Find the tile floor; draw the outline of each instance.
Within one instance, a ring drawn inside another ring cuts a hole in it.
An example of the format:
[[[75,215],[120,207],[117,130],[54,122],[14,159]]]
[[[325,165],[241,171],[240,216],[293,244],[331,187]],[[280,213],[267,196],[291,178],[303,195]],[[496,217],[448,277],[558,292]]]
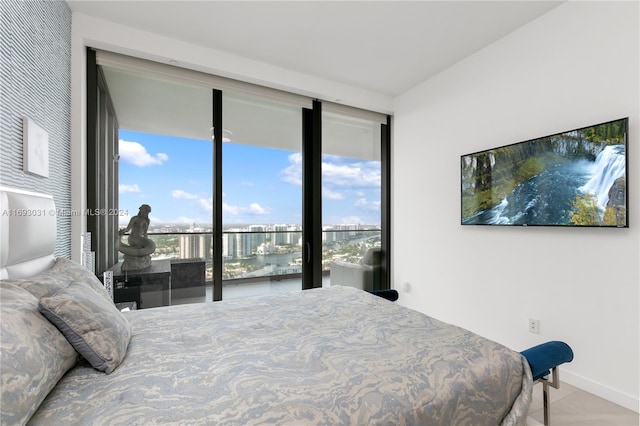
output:
[[[576,388],[561,381],[559,389],[550,388],[550,397],[551,403],[550,422],[551,426],[638,426],[640,422],[640,414]],[[530,409],[530,414],[526,426],[538,426],[543,425],[542,385],[537,383],[534,387],[532,403]]]

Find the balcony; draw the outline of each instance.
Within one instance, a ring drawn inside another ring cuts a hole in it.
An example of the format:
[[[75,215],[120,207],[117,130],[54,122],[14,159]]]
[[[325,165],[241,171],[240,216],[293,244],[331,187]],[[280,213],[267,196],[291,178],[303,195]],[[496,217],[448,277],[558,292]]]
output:
[[[302,265],[302,230],[283,226],[262,226],[254,225],[245,230],[232,229],[223,231],[223,300],[277,293],[293,292],[301,289]],[[166,229],[150,231],[148,235],[156,244],[156,252],[151,256],[155,259],[203,259],[205,263],[205,283],[206,295],[194,297],[170,297],[171,304],[193,303],[212,301],[213,277],[213,231],[192,229],[187,231]],[[353,263],[359,262],[366,250],[373,247],[379,247],[381,242],[381,233],[379,229],[363,229],[357,226],[345,227],[351,229],[328,229],[323,232],[323,287],[329,285],[330,279],[329,264],[334,260],[341,260]],[[172,283],[172,287],[184,287],[183,283]]]

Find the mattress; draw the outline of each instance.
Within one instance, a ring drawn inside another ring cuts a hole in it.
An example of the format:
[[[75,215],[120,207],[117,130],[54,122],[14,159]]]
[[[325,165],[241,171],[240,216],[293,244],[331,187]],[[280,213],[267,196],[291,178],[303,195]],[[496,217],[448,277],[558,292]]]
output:
[[[259,424],[306,425],[392,424],[397,425],[474,425],[525,424],[531,396],[532,382],[528,363],[519,353],[478,335],[354,288],[334,286],[288,294],[220,302],[152,308],[124,313],[131,326],[131,339],[124,361],[109,375],[82,363],[70,370],[49,394],[29,422],[34,425],[75,424],[111,425],[190,424],[255,425]]]

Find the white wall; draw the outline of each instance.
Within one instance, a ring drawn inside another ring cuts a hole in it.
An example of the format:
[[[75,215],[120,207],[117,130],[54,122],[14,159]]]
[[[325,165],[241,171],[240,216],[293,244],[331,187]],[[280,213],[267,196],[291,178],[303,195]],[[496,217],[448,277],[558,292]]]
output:
[[[393,283],[400,292],[399,303],[464,327],[519,350],[550,340],[564,340],[574,348],[575,360],[562,368],[560,379],[638,412],[639,354],[640,221],[639,8],[639,2],[569,2],[395,99],[393,174]],[[629,229],[600,229],[480,227],[460,226],[460,155],[625,117],[629,117]],[[540,320],[540,335],[528,333],[528,317]]]

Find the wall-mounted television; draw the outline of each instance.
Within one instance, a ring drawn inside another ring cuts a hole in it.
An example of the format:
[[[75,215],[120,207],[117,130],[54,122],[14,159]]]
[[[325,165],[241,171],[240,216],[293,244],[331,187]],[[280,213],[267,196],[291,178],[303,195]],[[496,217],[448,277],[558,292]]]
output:
[[[627,178],[628,174],[628,117],[591,126],[461,156],[461,224],[466,225],[608,227],[628,228],[627,200],[628,196]]]

